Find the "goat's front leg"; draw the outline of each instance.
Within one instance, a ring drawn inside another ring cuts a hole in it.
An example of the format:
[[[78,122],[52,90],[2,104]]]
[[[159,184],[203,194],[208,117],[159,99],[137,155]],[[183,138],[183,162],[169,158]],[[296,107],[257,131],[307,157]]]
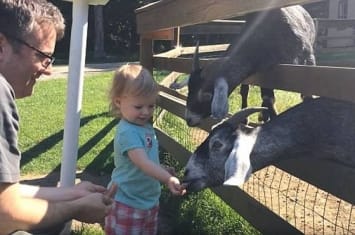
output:
[[[240,88],[241,102],[241,107],[242,109],[248,107],[248,97],[249,89],[249,85],[243,84],[242,83]]]
[[[249,89],[249,85],[243,84],[242,83],[240,87],[241,103],[241,107],[242,109],[248,107],[248,97]],[[246,118],[243,122],[245,124],[249,123],[248,122]]]
[[[272,89],[265,88],[261,88],[262,107],[264,107],[268,108],[268,109],[261,112],[259,117],[259,121],[267,122],[268,121],[275,117],[277,114],[277,112],[274,103],[275,105],[275,101],[274,90]]]

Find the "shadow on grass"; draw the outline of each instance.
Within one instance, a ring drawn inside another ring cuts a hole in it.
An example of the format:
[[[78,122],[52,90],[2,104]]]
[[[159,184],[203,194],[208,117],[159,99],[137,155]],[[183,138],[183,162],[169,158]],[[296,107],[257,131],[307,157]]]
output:
[[[101,172],[110,173],[111,173],[114,167],[113,163],[113,159],[112,157],[112,161],[108,161],[108,158],[112,155],[113,151],[113,140],[111,140],[101,152],[95,158],[85,169],[86,170],[93,173],[96,172],[97,174],[97,169],[100,169]]]
[[[45,139],[33,147],[22,153],[21,165],[23,166],[29,163],[33,159],[50,149],[63,139],[64,130],[62,130]],[[113,169],[112,164],[106,164],[113,151],[113,141],[111,141],[85,169],[86,170],[94,172],[93,169],[97,173],[108,172]],[[109,123],[95,135],[90,139],[83,145],[78,149],[78,160],[82,157],[87,153],[106,135],[114,128],[117,123],[117,119],[114,119]],[[85,117],[80,120],[80,127],[84,126],[94,119],[107,115],[107,112],[102,113]],[[52,170],[53,171],[46,176],[51,177],[55,180],[60,176],[57,176],[61,166],[61,163],[57,167]]]

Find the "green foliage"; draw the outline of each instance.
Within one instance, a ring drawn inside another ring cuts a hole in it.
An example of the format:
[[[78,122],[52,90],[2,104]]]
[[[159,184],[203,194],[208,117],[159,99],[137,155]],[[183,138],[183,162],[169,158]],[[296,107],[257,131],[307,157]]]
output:
[[[145,4],[145,1],[135,0],[112,0],[103,6],[104,38],[105,51],[109,57],[114,57],[116,62],[119,61],[136,61],[139,56],[139,37],[136,31],[136,17],[135,10]],[[66,23],[66,28],[65,37],[57,43],[55,55],[59,59],[66,61],[69,55],[71,29],[72,23],[72,2],[57,0],[50,0],[60,9],[64,16]],[[93,9],[95,6],[89,6],[88,21],[87,44],[87,59],[94,63],[92,54],[93,55],[95,39],[95,17]]]
[[[180,226],[177,226],[178,234],[224,234],[258,234],[258,232],[251,227],[248,223],[233,210],[217,197],[214,193],[207,189],[201,192],[191,195],[188,199],[183,201],[181,205],[179,222],[181,223]]]
[[[251,226],[240,216],[209,189],[196,193],[192,193],[182,197],[172,196],[167,188],[164,185],[160,202],[160,215],[163,219],[164,224],[167,225],[167,228],[163,227],[162,230],[167,229],[161,233],[167,232],[167,234],[176,235],[192,234],[197,235],[218,235],[227,234],[234,235],[241,234],[245,235],[258,234],[260,233]],[[177,171],[177,176],[182,179],[183,170],[176,160],[168,153],[162,151],[161,157],[161,161],[167,165],[174,166]]]
[[[105,234],[102,228],[98,225],[94,226],[87,224],[82,223],[79,225],[75,225],[74,231],[71,232],[71,235],[103,235]]]

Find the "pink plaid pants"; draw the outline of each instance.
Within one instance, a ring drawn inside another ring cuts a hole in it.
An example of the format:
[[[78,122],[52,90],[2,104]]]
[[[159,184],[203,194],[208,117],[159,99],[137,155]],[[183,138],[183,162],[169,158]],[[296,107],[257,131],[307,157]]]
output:
[[[109,214],[105,219],[105,234],[108,235],[157,235],[158,218],[159,205],[147,210],[144,210],[133,208],[119,202],[115,202],[114,207]]]

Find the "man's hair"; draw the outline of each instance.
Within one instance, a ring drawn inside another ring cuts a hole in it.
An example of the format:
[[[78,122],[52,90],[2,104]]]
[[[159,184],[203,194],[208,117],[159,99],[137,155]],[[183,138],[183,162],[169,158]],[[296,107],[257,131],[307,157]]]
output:
[[[65,24],[64,19],[62,14],[58,8],[51,3],[44,0],[0,0],[0,32],[6,36],[18,38],[23,39],[30,35],[34,31],[35,26],[45,24],[52,24],[56,30],[57,36],[57,40],[64,38]]]

